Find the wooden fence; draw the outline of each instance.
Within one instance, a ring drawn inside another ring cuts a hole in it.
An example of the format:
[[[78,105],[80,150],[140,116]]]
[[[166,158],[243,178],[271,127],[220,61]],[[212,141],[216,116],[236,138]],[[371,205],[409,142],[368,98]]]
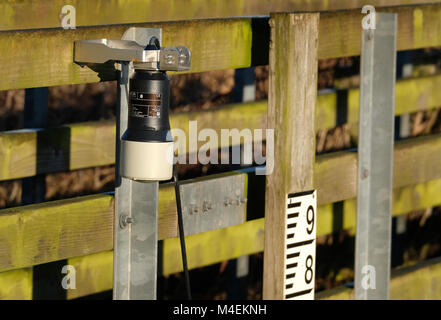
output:
[[[185,44],[193,52],[191,73],[268,64],[268,53],[277,54],[270,45],[270,26],[268,17],[230,18],[168,22],[142,23],[166,19],[162,15],[154,16],[135,14],[118,17],[105,15],[99,26],[88,27],[100,0],[94,2],[96,7],[78,20],[82,26],[74,30],[61,30],[55,20],[43,20],[37,24],[33,19],[26,20],[20,17],[32,14],[24,4],[13,9],[21,12],[10,16],[0,33],[0,63],[3,68],[0,80],[0,90],[95,82],[115,79],[115,74],[104,68],[98,77],[96,73],[73,63],[73,44],[75,40],[104,38],[119,39],[130,25],[103,25],[110,23],[135,23],[139,27],[162,27],[164,45]],[[99,194],[0,210],[0,298],[32,299],[32,266],[65,259],[77,269],[77,290],[67,290],[68,299],[112,289],[112,263],[114,200],[112,194]],[[115,159],[115,124],[109,120],[66,125],[56,128],[0,132],[0,180],[17,179],[42,174],[113,164]],[[393,214],[398,215],[441,204],[441,135],[431,135],[397,142],[394,153],[394,185]],[[355,227],[357,183],[357,152],[342,151],[315,157],[315,161],[305,162],[303,175],[318,192],[318,236]],[[264,207],[263,203],[257,218],[236,226],[188,236],[187,249],[190,268],[200,267],[264,250]],[[312,59],[322,59],[360,55],[362,13],[358,9],[312,14],[317,20],[318,30],[308,29],[308,35],[318,40],[317,56]],[[171,114],[171,126],[188,132],[188,120],[197,120],[199,129],[205,128],[267,128],[267,121],[274,113],[275,92],[270,90],[270,108],[266,101],[228,105],[204,111]],[[441,4],[377,8],[377,11],[398,12],[397,50],[405,50],[441,46]],[[399,80],[396,86],[396,115],[431,109],[441,106],[441,75]],[[159,193],[159,239],[163,241],[163,275],[181,271],[175,198],[172,185],[162,184]],[[441,276],[441,264],[439,260],[402,270],[392,280],[392,298],[441,298],[440,285],[432,286]],[[339,99],[336,92],[318,93],[315,106],[313,130],[335,127]],[[268,8],[264,8],[265,1],[253,1],[253,6],[244,11],[236,9],[232,1],[226,10],[203,11],[202,17],[217,18],[229,14],[255,14],[297,9],[277,0]],[[346,102],[348,123],[356,124],[358,120],[359,89],[349,89]],[[318,295],[324,298],[350,298],[350,289],[339,289]],[[256,177],[252,171],[245,174],[253,179],[253,188],[265,189],[265,177]],[[343,218],[336,223],[332,204],[343,200]],[[194,11],[176,11],[175,20],[191,18]],[[271,19],[283,19],[291,14],[275,14]],[[302,52],[291,52],[301,59],[307,59]],[[278,66],[270,64],[270,72],[278,72]],[[86,1],[77,0],[75,4],[86,6]],[[215,180],[225,174],[219,174],[208,177]],[[395,286],[405,286],[408,290],[393,289]],[[427,287],[427,291],[419,284],[422,280]],[[317,79],[313,77],[305,83],[313,83]],[[388,5],[404,1],[387,1]],[[37,1],[37,6],[43,6],[43,1]],[[179,9],[178,1],[171,2]]]

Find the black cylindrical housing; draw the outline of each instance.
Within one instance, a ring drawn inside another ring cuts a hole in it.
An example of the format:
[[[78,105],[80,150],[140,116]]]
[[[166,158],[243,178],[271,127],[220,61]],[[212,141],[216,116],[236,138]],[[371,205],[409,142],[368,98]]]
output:
[[[130,80],[128,127],[123,137],[124,140],[151,142],[172,142],[172,137],[170,131],[169,116],[168,112],[169,108],[170,92],[170,81],[166,73],[161,71],[135,70],[134,74]]]

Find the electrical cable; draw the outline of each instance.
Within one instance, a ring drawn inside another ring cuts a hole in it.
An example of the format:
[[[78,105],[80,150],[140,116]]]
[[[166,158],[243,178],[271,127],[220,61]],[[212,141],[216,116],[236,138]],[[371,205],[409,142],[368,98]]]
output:
[[[187,258],[185,242],[185,238],[183,222],[181,202],[179,187],[178,176],[177,171],[177,167],[176,163],[173,167],[173,177],[175,189],[176,202],[177,206],[178,222],[179,234],[181,247],[181,251],[183,267],[186,286],[188,300],[191,300],[191,293],[190,280],[187,262]]]

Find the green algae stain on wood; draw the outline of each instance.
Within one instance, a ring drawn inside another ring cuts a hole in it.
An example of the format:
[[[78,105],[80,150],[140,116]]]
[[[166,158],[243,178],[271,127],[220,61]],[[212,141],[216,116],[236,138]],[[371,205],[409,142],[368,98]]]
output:
[[[32,268],[26,268],[17,270],[2,272],[0,274],[0,300],[32,300],[33,284],[33,272]]]

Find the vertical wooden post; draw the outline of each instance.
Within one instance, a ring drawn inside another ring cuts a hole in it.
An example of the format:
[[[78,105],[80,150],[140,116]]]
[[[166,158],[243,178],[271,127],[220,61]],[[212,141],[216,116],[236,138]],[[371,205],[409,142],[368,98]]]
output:
[[[271,31],[269,66],[268,128],[274,129],[274,159],[267,159],[267,167],[272,167],[268,163],[273,162],[273,172],[268,174],[266,179],[265,228],[263,299],[283,299],[284,271],[285,211],[287,194],[309,190],[313,188],[313,172],[315,157],[315,141],[314,118],[317,89],[317,56],[319,13],[308,13],[296,14],[278,13],[271,15],[270,21]]]

